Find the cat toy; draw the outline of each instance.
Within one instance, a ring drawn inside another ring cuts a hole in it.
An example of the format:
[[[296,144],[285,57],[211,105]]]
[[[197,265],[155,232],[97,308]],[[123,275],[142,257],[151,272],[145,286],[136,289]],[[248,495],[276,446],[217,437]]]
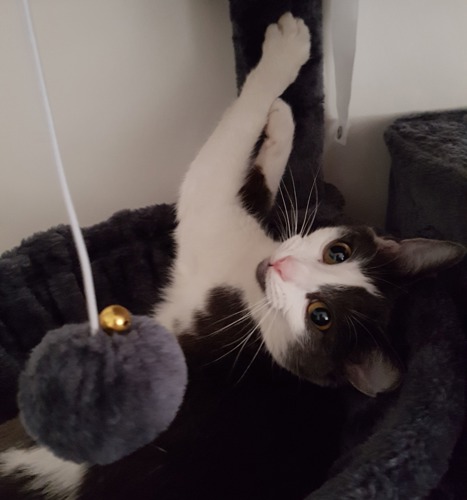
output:
[[[187,382],[187,369],[183,353],[175,336],[149,318],[142,316],[132,316],[123,306],[111,305],[98,314],[90,262],[67,185],[29,6],[28,0],[23,0],[23,6],[55,163],[82,271],[89,323],[67,325],[49,332],[32,352],[19,381],[18,401],[21,419],[26,430],[38,443],[48,448],[63,459],[104,465],[117,460],[150,442],[170,425],[182,402]]]

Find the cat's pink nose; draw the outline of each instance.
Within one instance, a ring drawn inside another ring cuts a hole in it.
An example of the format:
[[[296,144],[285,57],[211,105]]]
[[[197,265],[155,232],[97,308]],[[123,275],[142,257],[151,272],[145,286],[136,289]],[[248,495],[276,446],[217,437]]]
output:
[[[273,268],[279,275],[284,281],[291,279],[291,276],[294,259],[290,256],[286,256],[275,261],[270,264]]]

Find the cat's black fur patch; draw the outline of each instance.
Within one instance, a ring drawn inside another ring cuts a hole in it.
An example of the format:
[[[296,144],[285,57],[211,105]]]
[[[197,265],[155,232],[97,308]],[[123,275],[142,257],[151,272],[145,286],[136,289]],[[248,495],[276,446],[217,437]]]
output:
[[[25,475],[21,474],[21,475],[16,474],[12,476],[2,477],[0,483],[0,498],[3,500],[50,500],[51,496],[36,490],[31,490],[27,487],[35,478],[35,476]]]
[[[365,355],[376,349],[380,350],[386,355],[395,355],[385,332],[388,319],[388,310],[386,301],[382,298],[378,297],[359,287],[325,286],[318,291],[307,296],[310,301],[318,300],[324,303],[328,309],[332,320],[330,328],[325,331],[320,331],[310,320],[306,320],[307,334],[300,342],[290,346],[286,362],[288,368],[298,374],[312,380],[321,381],[326,384],[335,385],[344,385],[346,379],[344,369],[346,362],[355,363],[360,363]]]
[[[253,165],[249,170],[244,184],[238,193],[243,207],[248,213],[254,217],[261,223],[265,221],[271,209],[273,199],[271,192],[266,184],[264,174],[260,165]]]
[[[351,247],[352,251],[351,259],[358,261],[362,273],[371,280],[381,293],[384,296],[391,299],[404,291],[401,286],[406,279],[402,278],[398,271],[397,263],[379,247],[375,239],[375,232],[367,226],[346,226],[345,231],[340,239]]]
[[[221,287],[212,291],[205,310],[198,313],[194,327],[199,336],[185,335],[181,339],[189,369],[189,384],[184,403],[171,427],[152,444],[114,464],[103,467],[95,466],[90,469],[81,491],[84,500],[108,498],[112,499],[203,500],[300,500],[326,479],[326,471],[338,453],[338,438],[343,419],[338,393],[300,380],[276,365],[261,346],[256,336],[241,350],[232,348],[255,324],[250,320],[230,328],[224,327],[241,316],[224,317],[245,308],[240,291]],[[257,358],[250,364],[257,351]]]

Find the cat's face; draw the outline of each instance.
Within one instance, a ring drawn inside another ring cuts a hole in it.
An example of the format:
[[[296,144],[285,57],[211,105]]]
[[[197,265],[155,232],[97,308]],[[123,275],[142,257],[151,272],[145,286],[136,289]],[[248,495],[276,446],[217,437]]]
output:
[[[370,228],[342,226],[320,229],[304,237],[296,236],[285,241],[272,256],[258,265],[257,278],[272,309],[278,312],[287,325],[289,331],[278,334],[277,329],[263,332],[265,344],[278,363],[298,375],[321,385],[340,385],[347,380],[364,393],[373,395],[396,386],[400,378],[401,366],[386,331],[394,299],[406,277],[436,270],[453,264],[462,258],[465,250],[458,244],[428,240],[404,240],[400,242],[379,238]]]

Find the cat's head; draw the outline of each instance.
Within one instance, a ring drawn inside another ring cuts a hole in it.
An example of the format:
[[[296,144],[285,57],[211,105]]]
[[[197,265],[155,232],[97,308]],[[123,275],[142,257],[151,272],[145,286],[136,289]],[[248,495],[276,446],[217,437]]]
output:
[[[258,265],[257,278],[264,291],[270,307],[277,312],[288,327],[286,332],[277,328],[263,329],[265,345],[278,363],[299,376],[321,385],[339,385],[348,381],[363,393],[372,396],[391,389],[399,384],[402,367],[387,335],[387,326],[394,301],[406,282],[453,265],[465,256],[465,247],[455,243],[423,239],[396,240],[381,238],[370,228],[341,226],[320,229],[304,237],[296,236],[285,241],[272,256]]]

